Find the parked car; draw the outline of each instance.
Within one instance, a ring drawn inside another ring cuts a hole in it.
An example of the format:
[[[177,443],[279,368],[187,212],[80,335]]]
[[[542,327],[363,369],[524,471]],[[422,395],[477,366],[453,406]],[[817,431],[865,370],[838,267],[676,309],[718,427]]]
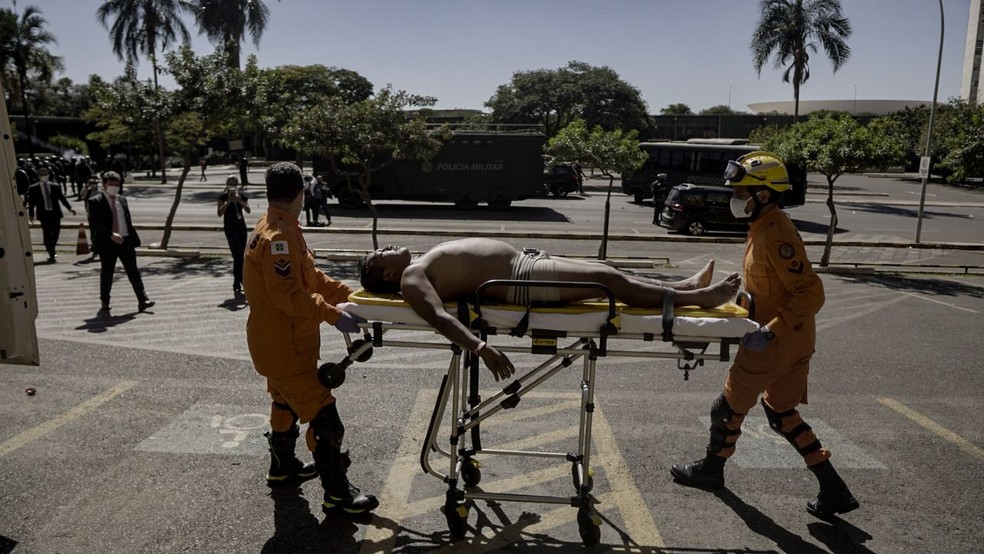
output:
[[[685,183],[675,186],[670,190],[659,218],[659,224],[664,227],[690,235],[701,235],[710,230],[748,231],[748,219],[736,220],[729,209],[732,192],[729,187],[712,185],[698,185]]]
[[[576,170],[570,165],[564,164],[558,164],[552,166],[544,171],[544,184],[547,190],[556,197],[566,197],[569,193],[578,191],[578,181],[579,177]]]

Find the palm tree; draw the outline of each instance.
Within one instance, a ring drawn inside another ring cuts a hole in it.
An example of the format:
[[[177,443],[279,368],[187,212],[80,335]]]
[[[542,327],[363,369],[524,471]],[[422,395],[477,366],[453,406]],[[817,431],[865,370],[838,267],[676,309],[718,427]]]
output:
[[[114,53],[123,61],[135,63],[139,53],[146,54],[152,62],[155,93],[159,93],[157,53],[159,47],[163,52],[179,35],[184,43],[190,42],[190,34],[180,18],[180,12],[189,9],[183,0],[105,0],[98,8],[96,14],[98,20],[109,29]],[[158,120],[155,131],[157,135],[161,168],[161,183],[166,182],[166,165],[163,134]],[[112,17],[114,20],[111,26],[107,23]]]
[[[62,69],[61,58],[53,55],[47,50],[47,45],[56,43],[55,37],[45,29],[47,22],[41,14],[40,9],[34,6],[27,6],[22,14],[17,13],[16,0],[12,10],[4,9],[0,10],[0,68],[6,76],[12,70],[16,77],[16,86],[19,91],[28,137],[29,156],[33,149],[33,135],[30,120],[30,107],[27,98],[30,76],[47,83],[55,72]]]
[[[183,0],[191,9],[195,15],[199,29],[215,45],[227,48],[230,67],[240,68],[240,46],[247,32],[252,38],[253,44],[257,46],[268,22],[269,10],[262,0]]]
[[[839,0],[760,0],[761,17],[751,39],[754,67],[760,76],[762,66],[775,53],[775,69],[786,67],[782,81],[793,83],[795,104],[794,118],[798,118],[800,91],[800,86],[809,79],[809,52],[816,53],[818,41],[833,65],[834,73],[848,60],[851,51],[845,40],[851,35],[851,26],[842,13]]]

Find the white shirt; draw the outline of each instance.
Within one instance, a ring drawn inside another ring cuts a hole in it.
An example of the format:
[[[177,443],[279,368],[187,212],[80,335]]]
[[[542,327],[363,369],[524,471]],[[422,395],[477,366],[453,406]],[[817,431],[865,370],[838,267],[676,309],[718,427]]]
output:
[[[128,236],[128,229],[125,218],[124,209],[119,199],[119,194],[113,197],[107,197],[109,201],[114,203],[117,223],[117,227],[119,230],[118,234],[123,237]]]

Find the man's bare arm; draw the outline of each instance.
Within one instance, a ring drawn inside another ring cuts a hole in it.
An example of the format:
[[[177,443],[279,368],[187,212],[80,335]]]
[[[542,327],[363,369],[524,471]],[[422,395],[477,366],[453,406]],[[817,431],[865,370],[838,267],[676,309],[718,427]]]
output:
[[[496,381],[509,377],[516,371],[508,358],[496,349],[487,345],[477,337],[464,325],[445,310],[443,301],[421,267],[408,267],[404,272],[401,282],[401,291],[405,299],[419,316],[444,336],[464,349],[473,352],[477,350],[480,357],[492,373]]]

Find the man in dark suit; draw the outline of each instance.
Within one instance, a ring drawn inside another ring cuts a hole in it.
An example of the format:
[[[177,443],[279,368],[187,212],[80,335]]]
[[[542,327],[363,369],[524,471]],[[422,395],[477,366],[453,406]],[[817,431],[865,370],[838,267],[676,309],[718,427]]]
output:
[[[32,221],[36,218],[41,224],[44,245],[48,253],[48,261],[54,263],[56,258],[56,246],[60,233],[63,214],[59,202],[75,216],[76,212],[69,203],[60,186],[55,182],[49,182],[50,172],[48,168],[42,167],[37,172],[38,182],[33,184],[28,191],[29,217]]]
[[[141,246],[140,239],[132,223],[127,201],[120,192],[120,174],[109,170],[103,176],[103,191],[93,196],[89,201],[88,217],[92,235],[93,251],[99,255],[101,263],[100,286],[101,313],[110,313],[110,296],[117,259],[121,262],[138,300],[138,311],[143,312],[155,304],[146,294],[136,261],[135,247]]]

